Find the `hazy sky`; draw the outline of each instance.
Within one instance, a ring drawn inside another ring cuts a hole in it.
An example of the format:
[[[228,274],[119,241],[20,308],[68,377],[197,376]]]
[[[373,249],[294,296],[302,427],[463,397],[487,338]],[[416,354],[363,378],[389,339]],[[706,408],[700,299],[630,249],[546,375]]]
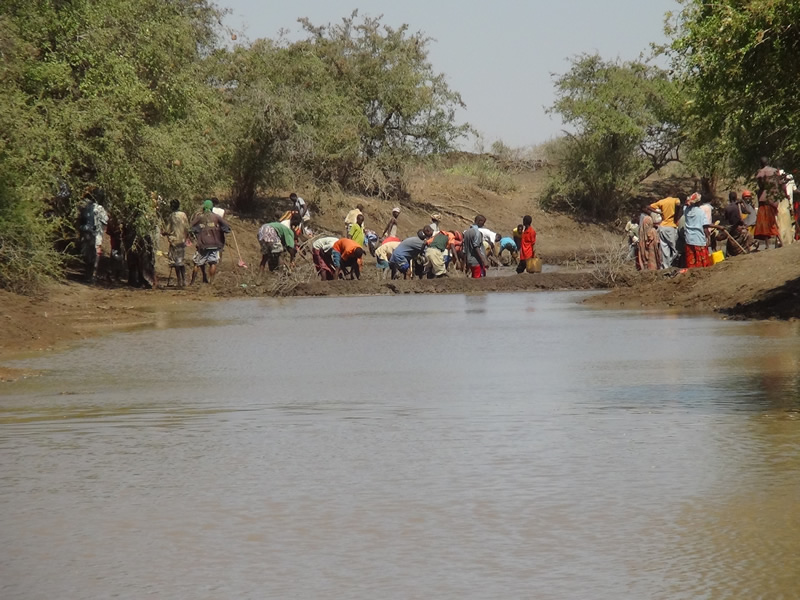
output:
[[[430,45],[430,58],[436,70],[447,75],[451,87],[460,92],[468,108],[460,115],[483,134],[488,144],[499,138],[513,146],[525,146],[542,142],[558,134],[563,127],[557,117],[545,114],[544,108],[553,102],[552,73],[562,73],[568,69],[567,57],[596,51],[606,58],[634,59],[653,42],[664,42],[663,25],[664,13],[680,9],[676,0],[463,0],[399,0],[297,0],[280,2],[273,0],[217,0],[219,4],[232,10],[226,21],[227,25],[244,32],[247,38],[274,37],[281,28],[288,30],[290,39],[299,34],[298,17],[307,16],[316,25],[340,20],[358,7],[360,13],[372,16],[384,15],[384,23],[396,27],[406,22],[413,31],[422,31],[436,40]]]

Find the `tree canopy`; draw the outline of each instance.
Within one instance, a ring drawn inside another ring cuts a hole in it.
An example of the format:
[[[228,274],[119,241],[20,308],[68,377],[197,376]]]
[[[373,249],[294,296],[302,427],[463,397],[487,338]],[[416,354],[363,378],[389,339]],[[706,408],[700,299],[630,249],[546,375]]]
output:
[[[598,55],[582,55],[573,59],[570,71],[555,78],[556,100],[549,111],[560,115],[565,123],[573,128],[562,147],[558,172],[550,187],[546,200],[553,204],[565,204],[595,217],[614,216],[637,184],[669,162],[678,160],[682,136],[677,119],[678,96],[676,87],[666,71],[642,62],[605,61]]]
[[[722,168],[728,167],[734,175],[752,175],[759,156],[766,155],[787,166],[796,166],[800,161],[800,43],[800,4],[795,0],[723,0],[711,3],[700,0],[682,0],[683,9],[668,21],[667,31],[671,38],[669,50],[676,76],[681,79],[688,99],[685,128],[693,148],[705,156],[705,166],[714,161]]]
[[[150,191],[185,202],[229,186],[234,201],[251,201],[262,187],[278,185],[288,174],[391,197],[404,194],[402,167],[407,159],[450,149],[469,126],[456,123],[456,109],[464,104],[427,59],[430,40],[420,33],[382,25],[380,18],[359,18],[356,12],[334,25],[316,26],[302,18],[306,37],[296,42],[261,40],[227,49],[221,42],[223,12],[210,0],[5,0],[0,26],[0,197],[0,286],[29,290],[31,268],[47,277],[57,273],[61,262],[52,242],[59,237],[68,240],[82,191],[92,186],[103,188],[113,214],[141,233],[151,230],[157,216],[149,199]],[[54,195],[54,188],[59,181],[76,193]]]

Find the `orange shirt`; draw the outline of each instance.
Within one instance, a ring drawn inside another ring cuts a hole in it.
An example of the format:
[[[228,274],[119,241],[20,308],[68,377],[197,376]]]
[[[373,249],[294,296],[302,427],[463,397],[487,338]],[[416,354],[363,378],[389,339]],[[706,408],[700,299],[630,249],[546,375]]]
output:
[[[341,238],[333,244],[332,249],[340,254],[343,261],[347,261],[351,259],[354,252],[358,249],[362,249],[362,246],[350,239],[346,238]]]

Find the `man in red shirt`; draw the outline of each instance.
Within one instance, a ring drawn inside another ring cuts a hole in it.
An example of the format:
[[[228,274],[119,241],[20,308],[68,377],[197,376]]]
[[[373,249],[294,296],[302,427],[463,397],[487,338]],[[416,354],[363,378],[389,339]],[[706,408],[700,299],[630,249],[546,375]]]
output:
[[[529,214],[523,217],[523,228],[520,237],[520,243],[519,262],[516,269],[517,274],[523,273],[526,268],[526,261],[535,257],[535,253],[536,233],[532,226],[532,218]]]

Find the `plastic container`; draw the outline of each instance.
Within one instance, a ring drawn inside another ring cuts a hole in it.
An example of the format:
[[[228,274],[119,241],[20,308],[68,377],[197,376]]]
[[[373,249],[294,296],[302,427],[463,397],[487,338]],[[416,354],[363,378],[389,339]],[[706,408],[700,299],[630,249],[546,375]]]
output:
[[[722,251],[716,251],[711,254],[712,265],[715,265],[725,260],[725,259],[724,255]]]

